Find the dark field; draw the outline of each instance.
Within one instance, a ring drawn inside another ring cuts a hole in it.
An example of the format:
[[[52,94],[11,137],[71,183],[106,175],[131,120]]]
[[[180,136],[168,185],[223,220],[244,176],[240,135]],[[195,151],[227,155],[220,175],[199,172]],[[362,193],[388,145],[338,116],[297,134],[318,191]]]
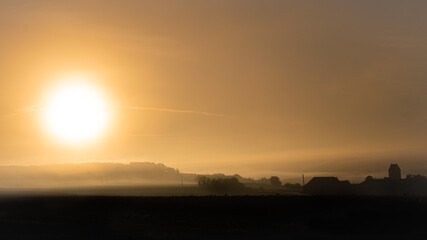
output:
[[[67,197],[42,196],[34,197],[16,197],[8,196],[0,198],[0,239],[285,239],[316,239],[320,238],[337,239],[394,239],[425,238],[427,234],[427,198],[409,197],[321,197],[299,196],[228,196],[188,197]]]

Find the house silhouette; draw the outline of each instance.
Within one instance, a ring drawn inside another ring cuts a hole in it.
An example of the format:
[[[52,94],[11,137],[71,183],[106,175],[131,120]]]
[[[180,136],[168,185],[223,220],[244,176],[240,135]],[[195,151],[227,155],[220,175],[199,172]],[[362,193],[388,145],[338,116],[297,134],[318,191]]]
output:
[[[304,187],[304,192],[312,194],[337,194],[335,193],[342,194],[348,194],[351,185],[349,181],[341,181],[336,177],[313,177]]]

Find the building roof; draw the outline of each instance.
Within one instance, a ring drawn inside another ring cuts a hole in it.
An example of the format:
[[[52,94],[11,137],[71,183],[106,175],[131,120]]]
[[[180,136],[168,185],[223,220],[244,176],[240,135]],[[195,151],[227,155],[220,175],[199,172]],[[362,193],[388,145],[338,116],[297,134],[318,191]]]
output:
[[[400,170],[400,166],[399,168],[398,164],[391,164],[389,168],[389,170]]]
[[[304,186],[308,188],[314,186],[324,186],[340,184],[350,184],[349,181],[341,181],[336,177],[314,177]]]

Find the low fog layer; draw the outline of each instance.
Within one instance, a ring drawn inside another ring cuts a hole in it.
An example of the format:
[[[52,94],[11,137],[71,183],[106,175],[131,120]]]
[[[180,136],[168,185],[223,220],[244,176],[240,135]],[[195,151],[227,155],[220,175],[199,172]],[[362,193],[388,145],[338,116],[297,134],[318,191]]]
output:
[[[266,159],[265,163],[241,165],[233,168],[234,172],[226,169],[221,169],[224,174],[214,174],[210,171],[206,171],[194,173],[183,173],[176,169],[160,163],[142,162],[120,163],[97,162],[68,164],[54,164],[19,166],[0,166],[0,188],[54,188],[100,186],[131,186],[144,185],[148,186],[165,185],[181,185],[181,180],[184,185],[197,185],[197,176],[202,175],[218,178],[231,177],[237,177],[241,183],[251,182],[264,177],[277,176],[285,183],[302,183],[302,173],[307,181],[316,176],[333,176],[356,183],[363,181],[366,176],[370,175],[376,178],[382,178],[386,176],[390,163],[398,163],[402,170],[402,176],[409,174],[419,174],[426,175],[427,171],[423,166],[423,157],[416,157],[410,158],[396,157],[384,159],[348,159],[349,164],[337,164],[336,159],[322,160],[322,164],[309,161],[295,161],[285,165],[275,164],[273,168],[268,168],[264,171],[260,170],[255,175],[252,171],[253,168],[263,169],[265,164],[270,164]]]
[[[4,166],[0,167],[0,187],[5,188],[24,188],[47,187],[65,187],[98,186],[141,185],[177,185],[181,184],[181,178],[185,184],[196,184],[196,175],[192,174],[182,174],[176,169],[168,167],[162,164],[139,162],[126,164],[114,163],[91,163],[69,164],[40,165],[38,166]]]

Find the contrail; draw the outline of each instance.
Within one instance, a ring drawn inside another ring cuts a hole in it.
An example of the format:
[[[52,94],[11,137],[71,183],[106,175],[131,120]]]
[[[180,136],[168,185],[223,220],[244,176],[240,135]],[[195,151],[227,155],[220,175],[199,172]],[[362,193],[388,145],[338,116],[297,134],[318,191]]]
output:
[[[199,114],[207,116],[222,117],[226,117],[227,115],[211,113],[207,112],[190,110],[182,110],[174,109],[162,108],[144,107],[125,106],[120,107],[124,109],[135,110],[154,111],[168,112],[175,113],[182,113],[195,114]]]
[[[125,106],[121,106],[122,109],[136,110],[151,111],[169,112],[174,113],[196,114],[215,117],[227,117],[227,115],[200,111],[188,110],[181,110],[175,109],[161,108],[145,107]],[[12,117],[21,115],[35,112],[39,111],[44,108],[42,104],[38,104],[19,109],[12,113],[6,114],[0,117]]]
[[[11,113],[2,115],[1,117],[4,118],[8,118],[17,116],[30,113],[36,112],[42,109],[44,107],[40,104],[36,104],[38,105],[34,105],[22,108],[15,111]]]
[[[40,104],[36,104],[38,105],[35,105],[19,109],[16,112],[16,114],[21,114],[35,112],[40,110],[44,107]]]

